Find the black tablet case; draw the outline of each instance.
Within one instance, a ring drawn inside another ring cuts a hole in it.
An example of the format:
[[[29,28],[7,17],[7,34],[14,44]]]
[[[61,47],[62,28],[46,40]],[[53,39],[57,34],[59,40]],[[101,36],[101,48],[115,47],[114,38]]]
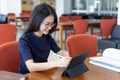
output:
[[[87,71],[88,71],[88,67],[85,65],[84,61],[89,53],[89,51],[85,51],[87,52],[81,53],[80,54],[76,56],[71,59],[70,63],[66,69],[63,73],[62,76],[69,78],[72,78],[81,74]]]

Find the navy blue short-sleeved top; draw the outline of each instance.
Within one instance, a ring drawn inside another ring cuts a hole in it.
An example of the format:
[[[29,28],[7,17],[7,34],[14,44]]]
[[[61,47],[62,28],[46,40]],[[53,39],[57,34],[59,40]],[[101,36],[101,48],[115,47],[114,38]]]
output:
[[[50,51],[51,50],[56,53],[59,51],[60,51],[60,49],[54,40],[51,36],[52,35],[47,34],[49,35],[45,35],[41,37],[39,37],[35,36],[33,32],[30,32],[23,34],[19,40],[19,51],[21,58],[19,71],[22,75],[23,74],[29,73],[29,71],[26,66],[25,64],[25,60],[26,61],[30,59],[33,59],[35,63],[36,61],[36,63],[39,62],[47,62],[47,61]]]

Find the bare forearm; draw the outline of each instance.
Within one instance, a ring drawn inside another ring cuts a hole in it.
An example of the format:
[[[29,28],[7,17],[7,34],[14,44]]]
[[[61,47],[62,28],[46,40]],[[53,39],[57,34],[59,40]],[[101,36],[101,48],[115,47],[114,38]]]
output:
[[[37,63],[33,62],[33,60],[32,59],[25,62],[27,67],[30,72],[38,71],[42,71],[46,70],[57,67],[66,67],[68,64],[70,60],[71,59],[68,59],[63,57],[59,59],[54,61],[49,62],[45,62],[41,63],[42,62]]]
[[[26,62],[26,64],[30,72],[38,71],[42,71],[50,69],[55,67],[56,65],[55,64],[57,63],[53,62],[49,62],[39,63],[35,63],[31,60],[32,61],[28,60],[30,61]]]
[[[61,49],[58,53],[58,55],[64,56],[65,57],[69,57],[68,53],[66,53],[62,50]]]

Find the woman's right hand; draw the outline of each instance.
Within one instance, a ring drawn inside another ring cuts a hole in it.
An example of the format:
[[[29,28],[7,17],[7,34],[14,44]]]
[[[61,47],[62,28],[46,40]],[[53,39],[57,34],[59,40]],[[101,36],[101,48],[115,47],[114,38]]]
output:
[[[71,57],[61,57],[60,59],[56,60],[56,67],[67,67],[67,66],[69,63],[71,59]]]

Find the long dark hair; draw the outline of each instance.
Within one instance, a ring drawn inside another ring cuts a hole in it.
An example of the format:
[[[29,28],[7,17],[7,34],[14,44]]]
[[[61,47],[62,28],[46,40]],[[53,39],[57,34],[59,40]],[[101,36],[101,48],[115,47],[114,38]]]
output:
[[[51,30],[48,32],[51,33],[56,29],[57,23],[57,16],[55,11],[54,8],[53,8],[49,5],[45,3],[40,3],[42,4],[37,5],[32,12],[29,23],[29,25],[25,33],[30,32],[34,32],[38,31],[41,24],[44,20],[44,19],[50,15],[53,15],[54,17],[54,24],[55,24]]]

